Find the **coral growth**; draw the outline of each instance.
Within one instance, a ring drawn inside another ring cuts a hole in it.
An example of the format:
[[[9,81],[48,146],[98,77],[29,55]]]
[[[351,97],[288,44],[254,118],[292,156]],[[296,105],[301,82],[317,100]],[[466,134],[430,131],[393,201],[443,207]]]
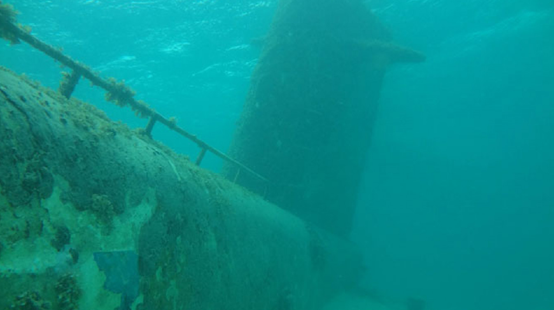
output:
[[[132,110],[134,111],[137,116],[142,118],[147,117],[153,114],[153,112],[145,102],[141,100],[135,100],[134,97],[137,92],[132,89],[126,85],[124,81],[119,82],[114,78],[108,78],[109,86],[103,87],[108,91],[105,95],[105,100],[115,103],[117,106],[124,107],[130,105]]]
[[[68,273],[58,279],[55,288],[56,293],[58,297],[59,309],[64,310],[69,310],[78,309],[78,301],[81,295],[81,291],[78,286],[75,276],[72,274]]]
[[[53,246],[58,252],[62,251],[63,248],[70,243],[71,235],[70,231],[69,230],[66,226],[60,226],[56,228],[55,238],[51,241],[52,248]]]
[[[11,31],[10,31],[8,27],[16,23],[16,19],[18,12],[14,9],[12,5],[8,4],[2,4],[2,1],[0,1],[0,37],[8,41],[13,44],[18,44],[19,40],[15,34]]]
[[[53,191],[53,182],[54,182],[52,174],[49,171],[42,159],[42,154],[34,154],[33,158],[27,161],[27,165],[24,172],[22,176],[21,185],[22,189],[27,193],[32,196],[43,199],[50,197]]]
[[[90,209],[102,222],[106,224],[110,224],[113,218],[116,214],[114,207],[112,203],[107,195],[102,195],[92,194],[92,203]]]
[[[124,81],[119,82],[113,78],[108,78],[109,82],[111,86],[107,93],[105,95],[105,99],[108,101],[113,102],[117,105],[121,107],[125,107],[131,99],[135,96],[136,92],[129,87],[125,85]]]
[[[26,292],[16,297],[15,300],[10,307],[10,309],[21,310],[42,310],[51,309],[51,304],[48,302],[43,300],[39,293],[34,291],[32,292]]]
[[[71,72],[72,73],[67,72],[63,71],[65,72],[62,72],[62,81],[61,81],[58,89],[59,93],[68,99],[69,99],[75,88],[80,78],[80,74],[75,71]]]

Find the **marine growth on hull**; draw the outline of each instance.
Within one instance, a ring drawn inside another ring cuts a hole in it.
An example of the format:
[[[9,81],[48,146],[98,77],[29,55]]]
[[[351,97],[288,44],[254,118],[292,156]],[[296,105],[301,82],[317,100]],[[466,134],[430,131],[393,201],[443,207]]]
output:
[[[358,187],[385,70],[391,63],[423,61],[423,55],[393,44],[385,29],[360,0],[281,0],[264,43],[229,154],[220,152],[134,97],[136,92],[117,80],[103,78],[88,67],[33,36],[31,30],[17,23],[17,13],[11,5],[0,2],[0,36],[13,44],[26,42],[70,68],[56,92],[0,66],[0,309],[176,309],[247,309],[290,310],[341,309],[342,301],[355,295],[367,305],[376,303],[356,287],[364,269],[359,249],[348,240]],[[134,130],[110,120],[102,111],[71,96],[83,78],[107,91],[106,99],[122,107],[129,106],[140,116],[150,118],[145,129]],[[202,150],[195,162],[174,152],[151,137],[151,130],[158,122],[196,143]],[[225,160],[223,176],[198,167],[207,150]]]
[[[393,44],[388,33],[362,1],[330,0],[280,0],[270,31],[265,39],[261,56],[252,76],[250,88],[229,154],[267,178],[272,183],[268,185],[249,175],[239,173],[236,167],[226,165],[224,172],[229,178],[265,196],[269,200],[302,218],[340,236],[347,236],[350,231],[357,198],[357,191],[370,141],[370,137],[384,75],[388,65],[398,62],[419,62],[425,60],[422,54]]]

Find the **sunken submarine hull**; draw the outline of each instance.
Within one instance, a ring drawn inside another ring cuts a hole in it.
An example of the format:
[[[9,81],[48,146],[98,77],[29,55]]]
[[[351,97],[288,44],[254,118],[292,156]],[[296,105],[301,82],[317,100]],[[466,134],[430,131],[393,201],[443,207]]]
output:
[[[380,91],[387,68],[390,64],[400,62],[419,62],[425,60],[422,54],[393,44],[387,31],[361,0],[281,0],[264,43],[258,63],[252,75],[250,88],[229,152],[231,156],[268,179],[269,185],[227,164],[223,168],[227,177],[264,196],[270,201],[300,217],[340,236],[347,237],[350,232],[358,195],[358,188],[366,159]]]
[[[360,255],[353,245],[318,229],[220,176],[202,169],[141,133],[109,120],[101,111],[75,99],[69,99],[2,68],[0,76],[0,309],[7,309],[261,309],[318,309],[336,293],[355,284],[362,268]]]

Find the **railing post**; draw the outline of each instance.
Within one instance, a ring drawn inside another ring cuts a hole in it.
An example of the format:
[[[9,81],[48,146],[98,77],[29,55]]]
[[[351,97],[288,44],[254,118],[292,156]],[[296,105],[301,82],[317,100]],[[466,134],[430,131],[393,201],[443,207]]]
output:
[[[238,167],[237,171],[233,180],[233,183],[237,183],[236,182],[240,174],[241,169],[242,168]]]
[[[157,115],[152,115],[149,120],[145,129],[145,133],[150,137],[151,137],[151,133],[155,124],[157,120]]]
[[[201,163],[205,155],[207,150],[206,148],[202,148],[196,160],[196,164],[198,167]]]
[[[61,95],[68,99],[70,98],[76,86],[79,81],[81,75],[74,70],[70,73],[66,72],[62,72],[62,79],[59,86],[58,90]]]

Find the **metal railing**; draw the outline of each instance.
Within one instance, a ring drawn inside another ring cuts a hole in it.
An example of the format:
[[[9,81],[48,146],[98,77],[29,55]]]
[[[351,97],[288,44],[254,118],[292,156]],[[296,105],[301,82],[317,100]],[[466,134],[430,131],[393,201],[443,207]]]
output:
[[[59,62],[65,66],[73,70],[70,74],[65,72],[58,91],[67,98],[70,98],[73,91],[82,76],[95,85],[107,91],[105,98],[110,101],[121,107],[130,106],[137,116],[144,118],[149,118],[145,131],[148,136],[151,136],[154,125],[158,122],[163,124],[173,131],[197,144],[201,149],[195,161],[196,165],[200,165],[207,151],[226,161],[235,165],[239,168],[237,174],[242,170],[247,172],[268,184],[268,180],[243,164],[225,154],[177,125],[174,118],[167,118],[148,106],[144,101],[134,99],[135,92],[129,87],[113,78],[103,78],[97,73],[92,71],[91,68],[82,63],[77,61],[62,53],[61,51],[31,35],[29,30],[24,26],[17,24],[16,17],[17,13],[10,4],[3,4],[0,0],[0,36],[14,44],[23,41]]]

